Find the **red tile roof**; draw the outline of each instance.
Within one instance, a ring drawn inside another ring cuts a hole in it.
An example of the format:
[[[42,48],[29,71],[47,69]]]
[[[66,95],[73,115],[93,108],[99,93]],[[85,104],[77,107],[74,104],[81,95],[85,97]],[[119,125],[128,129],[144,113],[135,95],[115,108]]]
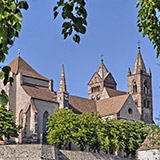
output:
[[[22,87],[27,94],[33,98],[42,100],[54,102],[58,103],[57,101],[56,94],[48,89],[49,88],[34,86],[30,86],[22,85]]]
[[[123,106],[129,95],[120,95],[122,96],[118,96],[106,99],[101,99],[103,100],[96,101],[97,108],[97,112],[103,117],[109,115],[113,115],[118,113]]]
[[[152,140],[150,140],[147,138],[146,138],[142,145],[138,150],[139,151],[148,150],[152,149],[156,149],[160,148],[160,146],[156,145],[152,146],[151,141]],[[151,147],[148,147],[149,146]]]
[[[16,74],[22,72],[23,74],[24,75],[40,79],[45,80],[47,80],[48,82],[49,79],[41,75],[34,70],[26,61],[19,56],[16,58],[10,63],[7,65],[11,67],[11,72],[16,73]]]
[[[127,92],[125,92],[117,90],[111,88],[105,87],[106,90],[109,96],[109,97],[113,97],[127,94]]]
[[[85,98],[75,96],[71,96],[70,94],[69,99],[70,108],[73,108],[73,111],[75,108],[75,110],[80,112],[81,113],[86,112],[90,112],[92,111],[97,112],[96,107],[96,102],[94,100],[90,100]]]

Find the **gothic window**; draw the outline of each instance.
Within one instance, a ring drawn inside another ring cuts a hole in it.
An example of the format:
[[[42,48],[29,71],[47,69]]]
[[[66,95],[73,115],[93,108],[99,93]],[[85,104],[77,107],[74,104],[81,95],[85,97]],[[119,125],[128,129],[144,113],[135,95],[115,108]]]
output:
[[[145,81],[143,85],[143,91],[146,95],[148,93],[147,82]]]
[[[136,82],[133,82],[133,93],[137,93],[137,86]]]
[[[97,87],[92,87],[92,93],[97,92],[100,90],[100,86],[95,86]]]
[[[43,115],[43,133],[47,131],[47,123],[48,117],[49,115],[47,111],[45,111]]]
[[[46,134],[47,128],[47,123],[49,114],[46,110],[43,115],[43,143],[47,143],[47,137],[46,139],[47,132]]]

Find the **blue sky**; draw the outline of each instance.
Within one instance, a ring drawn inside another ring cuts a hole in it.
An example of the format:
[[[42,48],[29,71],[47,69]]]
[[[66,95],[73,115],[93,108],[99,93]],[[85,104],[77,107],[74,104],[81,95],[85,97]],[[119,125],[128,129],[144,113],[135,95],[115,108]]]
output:
[[[156,58],[156,52],[147,38],[142,38],[141,33],[139,33],[136,26],[137,16],[136,1],[126,0],[88,0],[87,4],[88,16],[88,22],[87,33],[81,37],[81,41],[79,45],[73,42],[71,37],[64,41],[61,33],[61,28],[62,20],[59,15],[55,21],[53,19],[53,7],[56,3],[56,0],[28,0],[29,6],[28,11],[24,11],[24,19],[21,33],[19,39],[16,39],[15,44],[10,50],[6,61],[6,65],[15,58],[17,57],[18,49],[20,49],[21,55],[33,68],[46,77],[54,80],[54,90],[57,91],[59,86],[61,73],[62,64],[64,64],[68,91],[71,95],[75,95],[84,97],[88,97],[88,89],[87,84],[95,71],[97,70],[100,64],[101,54],[104,53],[104,62],[107,68],[113,75],[117,83],[117,89],[127,91],[127,76],[128,66],[132,71],[137,53],[137,41],[141,40],[141,51],[147,70],[151,67],[152,75],[153,102],[154,110],[154,117],[156,117],[160,111],[160,104],[159,100],[160,94],[160,68],[156,63],[160,60]]]

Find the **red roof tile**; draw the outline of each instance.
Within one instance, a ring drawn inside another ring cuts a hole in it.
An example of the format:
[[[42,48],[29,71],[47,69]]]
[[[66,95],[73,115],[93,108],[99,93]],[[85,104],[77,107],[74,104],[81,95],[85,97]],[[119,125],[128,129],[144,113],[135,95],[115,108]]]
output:
[[[124,104],[127,99],[129,95],[120,95],[122,96],[111,97],[113,98],[104,99],[97,101],[96,102],[97,108],[97,112],[103,117],[109,115],[113,115],[118,113]]]
[[[49,88],[34,86],[30,86],[22,85],[22,87],[27,94],[33,98],[42,100],[54,102],[58,103],[56,98],[56,94],[48,89]]]
[[[30,65],[19,56],[16,58],[10,63],[7,65],[11,67],[11,72],[16,73],[16,74],[21,72],[22,74],[28,76],[40,79],[47,80],[47,81],[50,80],[36,72]]]
[[[106,90],[109,96],[109,97],[113,97],[127,94],[127,92],[125,92],[117,90],[111,88],[105,87]]]
[[[140,148],[139,148],[138,151],[143,151],[143,150],[158,149],[160,146],[157,145],[154,145],[154,146],[151,145],[151,140],[148,139],[147,137]],[[149,148],[148,146],[150,146]],[[152,147],[151,146],[152,146]]]
[[[86,112],[90,112],[92,111],[97,112],[96,107],[96,102],[94,100],[90,100],[85,98],[75,96],[71,96],[70,94],[69,99],[69,101],[70,107],[75,109],[81,113]]]

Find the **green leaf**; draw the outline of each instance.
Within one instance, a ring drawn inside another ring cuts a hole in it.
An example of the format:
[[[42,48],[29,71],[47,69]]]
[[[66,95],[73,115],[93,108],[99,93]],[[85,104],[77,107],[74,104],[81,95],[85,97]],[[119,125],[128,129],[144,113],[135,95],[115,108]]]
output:
[[[7,6],[8,9],[15,9],[16,7],[16,5],[14,1],[12,1],[10,5]]]
[[[19,12],[15,14],[15,16],[19,21],[20,22],[24,21],[23,20],[23,17],[21,13]]]
[[[56,10],[54,13],[54,19],[57,17],[58,13]]]
[[[25,9],[26,11],[29,7],[27,2],[25,1],[21,1],[17,3],[17,4],[20,9]]]
[[[73,40],[78,43],[80,42],[80,38],[79,35],[75,34],[73,37]]]

